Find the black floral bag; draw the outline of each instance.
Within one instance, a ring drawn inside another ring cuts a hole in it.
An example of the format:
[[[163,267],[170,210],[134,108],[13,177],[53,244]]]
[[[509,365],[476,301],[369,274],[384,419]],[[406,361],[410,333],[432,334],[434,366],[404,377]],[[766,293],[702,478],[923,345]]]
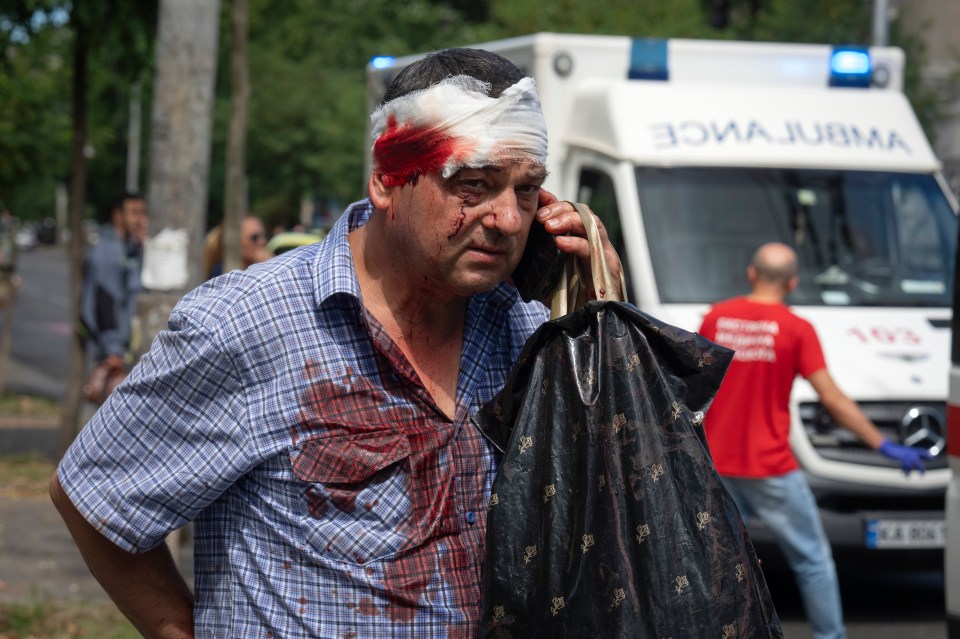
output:
[[[756,557],[736,507],[714,469],[700,423],[732,357],[732,352],[692,333],[664,324],[624,302],[592,302],[543,326],[530,338],[503,391],[474,418],[479,427],[504,453],[488,507],[484,605],[481,637],[574,637],[727,638],[782,637],[782,631]],[[594,259],[593,273],[605,272]]]

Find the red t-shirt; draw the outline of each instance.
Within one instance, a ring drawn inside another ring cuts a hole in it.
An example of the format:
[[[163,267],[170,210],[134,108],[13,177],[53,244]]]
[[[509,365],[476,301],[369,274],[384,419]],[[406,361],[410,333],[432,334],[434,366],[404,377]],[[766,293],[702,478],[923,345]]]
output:
[[[721,475],[758,478],[781,475],[799,467],[788,443],[790,423],[789,402],[793,381],[797,374],[805,378],[826,366],[819,340],[811,323],[791,313],[787,305],[759,303],[740,297],[716,304],[704,319],[700,332],[704,337],[737,351],[719,390],[705,417],[705,430],[716,468]]]

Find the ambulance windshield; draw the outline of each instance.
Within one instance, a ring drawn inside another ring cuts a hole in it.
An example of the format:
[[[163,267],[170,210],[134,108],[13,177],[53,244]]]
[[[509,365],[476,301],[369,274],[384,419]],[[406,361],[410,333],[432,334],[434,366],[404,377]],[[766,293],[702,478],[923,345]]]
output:
[[[800,285],[787,301],[796,305],[930,306],[949,307],[952,300],[952,269],[957,221],[934,176],[900,173],[821,170],[710,168],[637,169],[642,216],[662,303],[709,303],[749,291],[745,270],[756,248],[767,241],[783,241],[798,251]]]

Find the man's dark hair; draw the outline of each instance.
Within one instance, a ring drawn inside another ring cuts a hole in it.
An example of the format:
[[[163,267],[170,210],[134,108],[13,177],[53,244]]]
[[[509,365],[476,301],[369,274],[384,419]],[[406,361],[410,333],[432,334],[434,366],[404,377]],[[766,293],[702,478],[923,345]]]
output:
[[[114,200],[111,212],[114,210],[122,209],[125,201],[133,199],[134,200],[138,200],[143,199],[143,196],[135,192],[125,190],[119,193]]]
[[[491,84],[490,97],[497,97],[506,89],[526,76],[517,66],[502,56],[486,50],[469,48],[449,48],[426,56],[403,69],[390,84],[382,101],[388,102],[403,95],[428,88],[450,76],[467,75]]]
[[[122,190],[115,193],[110,203],[110,208],[99,212],[97,218],[99,223],[110,224],[112,220],[114,211],[122,210],[124,202],[131,199],[139,200],[144,199],[142,195],[133,191]]]

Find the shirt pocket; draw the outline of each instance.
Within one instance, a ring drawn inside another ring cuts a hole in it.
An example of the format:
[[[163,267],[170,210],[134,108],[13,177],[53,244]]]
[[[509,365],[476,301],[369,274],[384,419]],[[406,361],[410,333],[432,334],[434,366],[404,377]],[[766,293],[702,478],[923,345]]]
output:
[[[291,463],[294,476],[301,484],[301,514],[307,546],[320,558],[360,565],[388,557],[418,545],[424,537],[412,518],[408,491],[410,458],[413,451],[408,438],[403,432],[395,430],[380,430],[375,432],[317,438],[304,441],[291,452]]]

